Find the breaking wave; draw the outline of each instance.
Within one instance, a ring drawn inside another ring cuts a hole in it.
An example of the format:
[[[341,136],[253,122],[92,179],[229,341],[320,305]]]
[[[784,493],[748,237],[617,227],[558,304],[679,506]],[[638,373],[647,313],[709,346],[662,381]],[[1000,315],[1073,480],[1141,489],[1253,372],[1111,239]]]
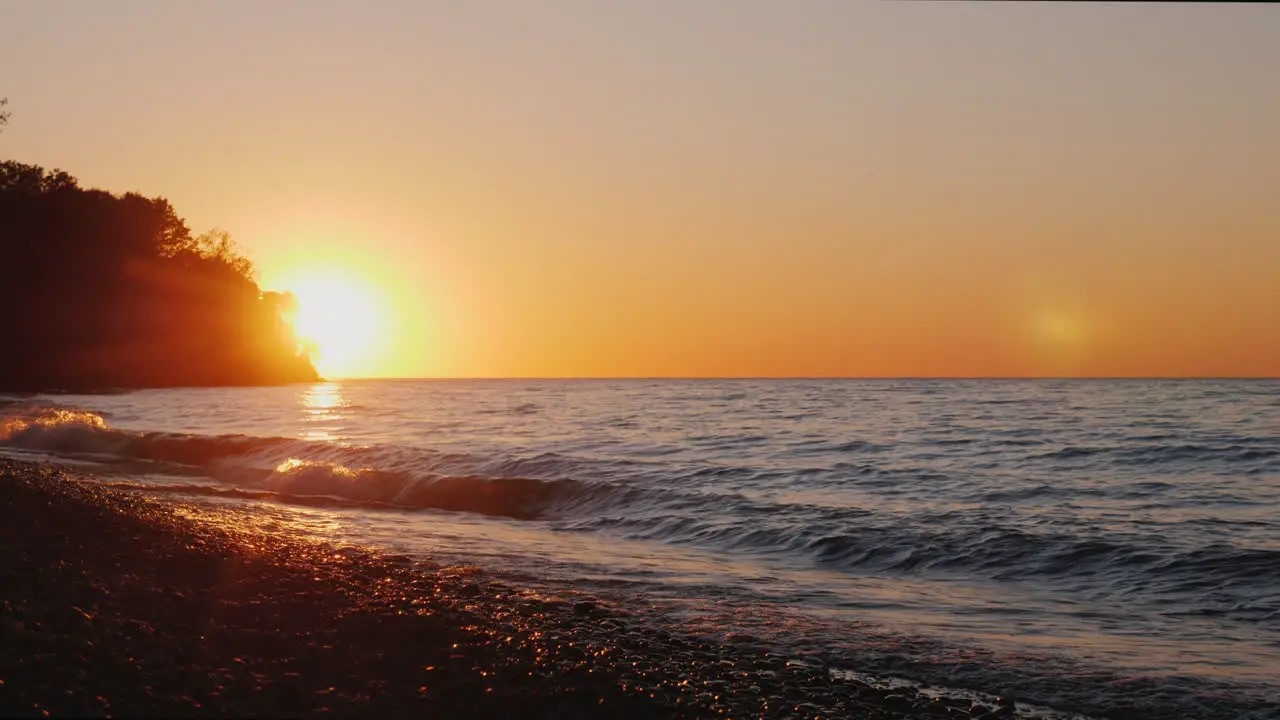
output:
[[[522,519],[538,519],[557,501],[584,493],[585,484],[571,479],[541,479],[509,476],[441,474],[438,469],[482,465],[469,456],[342,446],[286,438],[237,435],[209,436],[156,432],[138,433],[111,429],[99,413],[40,406],[14,409],[0,423],[0,447],[88,459],[142,460],[204,470],[211,479],[223,481],[232,487],[146,485],[150,489],[212,494],[229,494],[322,504],[325,497],[340,505],[457,511]],[[556,469],[554,456],[498,462],[496,469]],[[417,463],[413,469],[385,469],[360,463],[385,459],[392,468]]]
[[[1280,592],[1257,594],[1257,588],[1280,589],[1280,548],[1213,545],[1180,548],[1153,537],[1101,532],[1093,536],[1031,531],[1011,525],[1000,504],[1037,496],[1058,497],[1059,489],[1048,483],[977,496],[979,507],[916,518],[910,524],[885,509],[822,504],[819,497],[790,503],[784,495],[762,497],[727,491],[723,487],[786,478],[729,466],[694,467],[679,471],[664,465],[638,466],[645,473],[669,473],[642,483],[611,464],[546,453],[523,457],[490,457],[407,448],[346,446],[291,438],[238,435],[207,436],[159,432],[137,433],[111,428],[99,413],[33,404],[10,405],[0,423],[0,446],[64,456],[153,462],[165,467],[196,469],[217,483],[199,491],[186,484],[169,489],[260,497],[307,504],[456,511],[526,520],[555,520],[561,529],[726,551],[802,558],[815,567],[884,574],[960,573],[1002,580],[1031,577],[1106,584],[1133,592],[1188,598],[1213,596],[1194,604],[1207,613],[1248,617],[1280,629]],[[842,482],[880,487],[909,482],[956,486],[955,477],[927,469],[838,462],[832,468]],[[1272,448],[1236,446],[1170,446],[1168,455],[1256,462],[1272,459]],[[1145,482],[1130,486],[1125,497],[1170,495],[1175,488],[1170,483]],[[840,444],[842,454],[885,450],[881,447],[849,440]],[[1086,457],[1103,451],[1069,447],[1050,455],[1051,459]],[[1159,462],[1161,451],[1141,448],[1114,459],[1143,456]]]

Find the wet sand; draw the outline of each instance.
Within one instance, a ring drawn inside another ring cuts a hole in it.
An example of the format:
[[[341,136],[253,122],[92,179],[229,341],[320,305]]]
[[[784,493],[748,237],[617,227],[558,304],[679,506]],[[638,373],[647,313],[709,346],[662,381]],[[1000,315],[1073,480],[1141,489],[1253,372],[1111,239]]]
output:
[[[641,627],[624,611],[589,602],[572,603],[536,598],[466,570],[238,531],[185,518],[174,505],[81,482],[71,473],[47,466],[0,459],[0,716],[302,717],[315,715],[464,718],[687,718],[702,717],[1003,718],[1020,716],[1012,704],[974,703],[834,679],[826,669],[794,664],[774,655],[714,645]]]

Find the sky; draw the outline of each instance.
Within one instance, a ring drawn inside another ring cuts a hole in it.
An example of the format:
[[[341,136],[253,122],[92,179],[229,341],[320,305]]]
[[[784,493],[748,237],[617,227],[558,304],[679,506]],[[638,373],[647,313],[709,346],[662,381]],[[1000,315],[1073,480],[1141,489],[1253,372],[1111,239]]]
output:
[[[263,288],[337,287],[376,311],[329,325],[350,339],[325,374],[409,377],[1278,376],[1280,367],[1280,10],[1268,5],[698,0],[492,2],[154,1],[0,0],[0,97],[9,97],[12,119],[0,138],[0,157],[69,170],[85,185],[167,197],[195,230],[227,229],[257,266]]]

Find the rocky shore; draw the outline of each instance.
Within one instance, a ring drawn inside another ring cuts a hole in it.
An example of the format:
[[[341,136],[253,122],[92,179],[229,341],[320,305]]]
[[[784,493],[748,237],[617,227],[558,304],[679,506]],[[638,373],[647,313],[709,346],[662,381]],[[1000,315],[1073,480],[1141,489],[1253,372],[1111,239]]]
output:
[[[0,716],[304,717],[314,715],[465,718],[602,718],[801,717],[990,719],[1022,716],[1012,703],[984,703],[874,687],[765,653],[749,653],[643,628],[624,613],[593,602],[570,603],[536,598],[463,569],[247,533],[188,519],[173,505],[95,486],[53,467],[0,459]]]

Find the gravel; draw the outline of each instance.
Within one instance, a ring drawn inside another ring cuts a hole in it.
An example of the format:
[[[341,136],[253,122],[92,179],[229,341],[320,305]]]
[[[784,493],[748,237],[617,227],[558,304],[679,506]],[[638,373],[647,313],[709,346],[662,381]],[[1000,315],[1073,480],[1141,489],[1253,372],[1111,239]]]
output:
[[[680,718],[723,717],[798,718],[1017,718],[1016,705],[934,699],[909,689],[876,687],[764,652],[713,644],[644,627],[627,613],[602,602],[547,599],[489,580],[473,568],[441,567],[411,559],[251,533],[186,518],[179,506],[93,485],[53,467],[0,459],[0,716],[304,717],[310,715],[467,718]]]

